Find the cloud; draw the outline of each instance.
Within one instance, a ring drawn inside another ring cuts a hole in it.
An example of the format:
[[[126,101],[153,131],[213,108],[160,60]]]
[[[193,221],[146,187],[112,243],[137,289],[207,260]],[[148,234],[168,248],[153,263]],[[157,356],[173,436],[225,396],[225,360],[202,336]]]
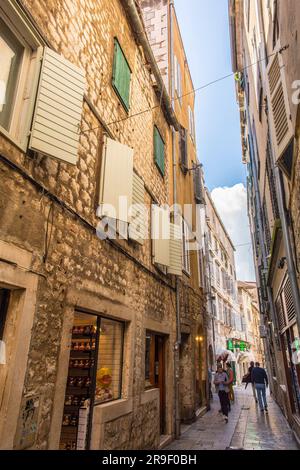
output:
[[[241,183],[231,187],[220,187],[216,188],[212,191],[211,196],[226,229],[236,247],[236,251],[235,255],[237,275],[238,280],[250,281],[255,279],[253,260],[253,254],[252,250],[247,209],[247,194],[245,186]],[[239,247],[236,245],[248,244],[250,245]]]

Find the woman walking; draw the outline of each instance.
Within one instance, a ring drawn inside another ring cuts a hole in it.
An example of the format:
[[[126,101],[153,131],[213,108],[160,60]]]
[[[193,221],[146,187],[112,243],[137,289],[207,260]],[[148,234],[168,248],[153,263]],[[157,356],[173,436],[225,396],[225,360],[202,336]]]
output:
[[[225,423],[228,423],[229,402],[228,395],[229,390],[228,383],[228,377],[221,364],[218,364],[217,369],[217,373],[216,371],[214,382],[220,401],[221,407],[221,411],[223,415]]]

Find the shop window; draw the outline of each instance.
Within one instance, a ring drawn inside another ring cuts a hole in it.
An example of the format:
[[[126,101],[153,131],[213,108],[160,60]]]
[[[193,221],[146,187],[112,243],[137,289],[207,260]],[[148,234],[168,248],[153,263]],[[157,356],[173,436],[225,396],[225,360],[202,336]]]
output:
[[[102,403],[107,401],[119,399],[121,395],[122,357],[123,349],[123,325],[122,323],[106,319],[101,319],[100,334],[97,367],[97,383],[95,399],[97,403]]]
[[[72,331],[71,349],[65,398],[60,444],[60,450],[83,450],[89,448],[93,407],[102,403],[115,400],[121,398],[122,362],[124,327],[123,323],[76,311],[74,318],[74,325]]]

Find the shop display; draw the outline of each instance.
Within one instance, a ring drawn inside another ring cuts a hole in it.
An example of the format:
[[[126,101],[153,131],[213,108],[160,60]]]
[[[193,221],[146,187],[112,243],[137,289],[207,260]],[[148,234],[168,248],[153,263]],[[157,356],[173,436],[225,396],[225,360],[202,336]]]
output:
[[[89,405],[91,397],[91,388],[93,381],[95,362],[96,338],[97,328],[93,325],[75,325],[72,330],[71,350],[69,364],[69,371],[68,375],[61,434],[60,445],[60,450],[76,450],[77,446],[78,420],[80,408]]]

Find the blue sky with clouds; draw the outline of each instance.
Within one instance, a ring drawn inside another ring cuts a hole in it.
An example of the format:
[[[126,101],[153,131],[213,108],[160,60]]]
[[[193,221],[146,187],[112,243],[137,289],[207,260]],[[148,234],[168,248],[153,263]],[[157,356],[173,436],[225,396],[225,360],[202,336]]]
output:
[[[240,280],[254,280],[254,272],[252,258],[252,249],[250,243],[249,223],[247,217],[246,170],[241,161],[240,126],[238,108],[235,94],[234,77],[229,77],[196,93],[196,104],[195,117],[197,137],[198,157],[204,165],[206,187],[211,191],[214,202],[235,245],[248,244],[242,247],[237,247],[236,255],[237,275]],[[175,6],[195,89],[232,72],[228,15],[228,0],[175,0]]]

